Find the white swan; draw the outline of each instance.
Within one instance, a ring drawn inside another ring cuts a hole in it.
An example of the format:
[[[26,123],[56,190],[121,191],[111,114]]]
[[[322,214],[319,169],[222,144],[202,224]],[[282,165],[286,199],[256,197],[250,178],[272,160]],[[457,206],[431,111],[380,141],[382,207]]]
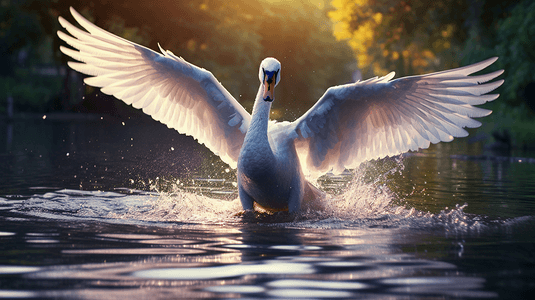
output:
[[[154,118],[181,133],[193,136],[233,168],[237,167],[239,196],[244,209],[253,209],[255,202],[266,209],[298,211],[305,197],[317,197],[317,190],[305,179],[305,175],[318,175],[330,171],[339,173],[348,168],[354,168],[366,160],[395,155],[411,150],[427,148],[430,144],[468,135],[463,127],[479,127],[481,123],[471,118],[487,116],[491,111],[472,106],[497,99],[497,94],[484,95],[502,85],[503,80],[485,83],[502,74],[503,70],[477,76],[467,76],[487,67],[498,59],[493,58],[468,66],[441,72],[392,80],[394,73],[364,81],[329,88],[311,109],[295,121],[277,123],[269,120],[269,113],[275,96],[274,90],[281,78],[281,65],[274,57],[263,60],[259,69],[260,86],[255,102],[252,117],[227,91],[210,72],[191,64],[160,47],[161,54],[114,35],[92,24],[71,8],[72,16],[88,32],[78,29],[60,16],[58,21],[71,35],[58,31],[58,36],[78,51],[61,46],[60,51],[80,62],[68,62],[70,67],[89,76],[84,83],[101,88],[102,93],[111,95],[142,110]]]

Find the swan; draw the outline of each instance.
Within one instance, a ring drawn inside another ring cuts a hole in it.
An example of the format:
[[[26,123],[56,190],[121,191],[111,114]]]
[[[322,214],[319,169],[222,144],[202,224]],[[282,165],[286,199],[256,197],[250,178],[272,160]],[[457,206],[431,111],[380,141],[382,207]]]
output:
[[[270,110],[275,100],[275,89],[281,79],[281,63],[274,58],[266,58],[261,62],[258,75],[260,82],[252,113],[248,113],[228,91],[218,82],[211,72],[190,63],[159,46],[161,54],[152,50],[114,35],[92,24],[71,7],[69,12],[85,31],[73,25],[60,16],[59,23],[69,34],[59,30],[57,35],[71,47],[60,46],[60,51],[75,60],[67,63],[70,68],[90,76],[84,79],[85,83],[100,88],[103,93],[114,96],[183,134],[193,136],[233,168],[237,168],[238,194],[244,210],[254,210],[257,205],[271,211],[287,210],[292,213],[299,211],[305,199],[321,197],[322,193],[307,180],[328,172],[340,173],[346,169],[356,168],[361,162],[427,148],[432,143],[452,141],[454,137],[464,137],[469,134],[463,128],[478,128],[482,124],[472,118],[487,116],[492,111],[473,106],[495,100],[499,94],[487,94],[503,84],[503,80],[491,81],[502,74],[503,70],[475,76],[468,76],[484,69],[496,61],[496,57],[464,67],[423,75],[405,77],[393,80],[394,71],[385,76],[332,87],[303,115],[292,122],[269,121]]]

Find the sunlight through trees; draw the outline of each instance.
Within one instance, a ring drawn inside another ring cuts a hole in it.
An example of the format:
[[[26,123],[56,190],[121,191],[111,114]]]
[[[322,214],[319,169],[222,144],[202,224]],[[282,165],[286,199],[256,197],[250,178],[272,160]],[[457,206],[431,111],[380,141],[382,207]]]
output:
[[[455,0],[426,1],[422,0],[409,0],[405,1],[389,0],[333,0],[332,5],[335,9],[328,14],[333,22],[333,35],[340,41],[346,41],[354,52],[359,66],[365,75],[384,75],[394,69],[399,75],[412,75],[449,67],[456,66],[455,57],[461,44],[465,38],[462,28],[464,20],[464,15],[457,12],[467,5],[465,1]]]

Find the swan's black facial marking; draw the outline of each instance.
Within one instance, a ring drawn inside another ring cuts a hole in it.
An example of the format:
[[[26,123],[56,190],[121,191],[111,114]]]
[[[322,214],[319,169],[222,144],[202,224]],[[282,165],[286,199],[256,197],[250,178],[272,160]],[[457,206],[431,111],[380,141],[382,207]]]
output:
[[[276,80],[278,71],[279,70],[275,71],[266,71],[263,69],[265,81],[270,85]]]
[[[274,100],[273,93],[274,88],[277,77],[278,71],[267,71],[263,68],[262,68],[264,76],[264,84],[265,88],[264,93],[264,101],[271,102]]]

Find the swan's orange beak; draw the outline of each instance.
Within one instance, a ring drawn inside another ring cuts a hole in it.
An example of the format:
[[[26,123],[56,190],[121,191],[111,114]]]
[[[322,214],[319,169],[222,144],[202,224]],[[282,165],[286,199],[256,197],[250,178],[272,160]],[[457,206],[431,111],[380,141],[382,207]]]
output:
[[[274,91],[276,80],[277,72],[264,72],[264,82],[263,80],[264,90],[263,97],[264,101],[272,102],[274,99]]]

